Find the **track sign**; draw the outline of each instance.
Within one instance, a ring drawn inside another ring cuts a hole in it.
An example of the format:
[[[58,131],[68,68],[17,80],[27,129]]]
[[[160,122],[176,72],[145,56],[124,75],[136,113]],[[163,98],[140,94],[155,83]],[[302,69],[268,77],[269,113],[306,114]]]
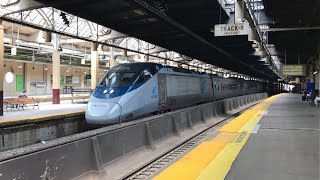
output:
[[[214,36],[227,36],[244,35],[248,35],[248,28],[249,28],[247,23],[238,23],[236,24],[221,24],[215,25],[214,34]]]

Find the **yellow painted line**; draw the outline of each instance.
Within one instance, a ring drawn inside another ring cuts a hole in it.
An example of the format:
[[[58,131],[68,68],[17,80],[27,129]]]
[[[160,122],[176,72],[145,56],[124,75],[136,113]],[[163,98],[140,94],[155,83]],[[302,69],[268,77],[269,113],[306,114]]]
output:
[[[228,132],[219,132],[216,136],[211,139],[210,141],[215,142],[220,142],[229,143],[234,141],[235,139],[239,134],[240,133]]]
[[[259,110],[255,117],[254,117],[249,121],[242,127],[241,128],[239,131],[240,132],[252,132],[252,131],[256,125],[261,119],[263,115],[264,111],[260,110]]]
[[[180,160],[173,164],[171,166],[154,178],[156,180],[175,180],[177,179],[186,180],[190,179],[191,180],[196,178],[201,172],[217,155],[225,146],[228,143],[215,142],[205,141],[198,146],[183,157]]]
[[[234,161],[247,141],[251,133],[255,126],[260,120],[262,118],[265,111],[278,96],[273,96],[253,107],[251,111],[255,112],[255,114],[252,118],[248,120],[246,124],[240,127],[239,131],[240,135],[232,143],[228,143],[225,147],[216,157],[201,173],[196,179],[199,180],[223,180],[229,171]],[[233,130],[235,129],[229,128],[223,128],[226,130]]]
[[[231,166],[237,156],[249,137],[249,133],[246,133],[242,138],[240,143],[230,143],[225,146],[225,147],[216,157],[199,175],[196,179],[201,180],[223,180],[230,169]]]
[[[238,132],[242,126],[246,124],[252,117],[254,117],[257,112],[256,110],[247,110],[242,114],[222,127],[219,131],[230,132]]]
[[[22,121],[31,120],[33,122],[37,122],[47,120],[53,119],[51,118],[66,117],[71,116],[77,114],[81,114],[85,112],[84,110],[75,110],[77,111],[72,111],[57,113],[53,114],[39,115],[20,118],[13,118],[0,120],[0,124],[3,123],[13,122]]]
[[[223,179],[230,169],[232,164],[249,137],[252,130],[262,117],[265,111],[278,96],[273,96],[268,98],[236,118],[222,127],[217,135],[211,139],[202,143],[179,160],[166,169],[153,179],[159,180],[184,179],[182,180],[201,179],[210,180]]]

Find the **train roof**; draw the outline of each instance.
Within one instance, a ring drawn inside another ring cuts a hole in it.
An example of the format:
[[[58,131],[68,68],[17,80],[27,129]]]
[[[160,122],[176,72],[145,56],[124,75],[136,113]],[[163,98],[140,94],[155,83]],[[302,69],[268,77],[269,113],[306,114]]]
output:
[[[157,66],[159,69],[163,67],[163,65],[157,63],[147,62],[134,62],[130,63],[125,63],[119,64],[111,68],[110,70],[115,71],[127,71],[136,72],[148,67],[153,67]]]

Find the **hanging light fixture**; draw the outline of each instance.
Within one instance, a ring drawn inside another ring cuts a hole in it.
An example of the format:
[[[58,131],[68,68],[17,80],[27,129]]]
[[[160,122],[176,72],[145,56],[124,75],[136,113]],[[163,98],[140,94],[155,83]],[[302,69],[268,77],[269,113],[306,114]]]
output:
[[[21,63],[20,65],[19,63],[18,68],[21,69],[22,67]]]
[[[57,51],[60,52],[64,51],[63,50],[61,45],[58,45]]]
[[[46,66],[44,66],[44,70],[47,71],[48,69],[48,67]]]
[[[47,54],[47,61],[52,61],[52,57],[51,59],[50,54]]]
[[[34,52],[33,50],[32,61],[34,64],[35,60]]]

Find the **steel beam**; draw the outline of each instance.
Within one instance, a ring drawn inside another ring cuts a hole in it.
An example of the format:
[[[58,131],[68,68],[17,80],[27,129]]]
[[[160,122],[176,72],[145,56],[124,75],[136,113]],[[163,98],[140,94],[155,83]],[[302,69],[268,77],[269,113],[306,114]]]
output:
[[[2,17],[8,16],[8,15],[21,12],[29,10],[41,8],[46,6],[38,2],[31,0],[21,0],[17,1],[17,2],[17,3],[10,4],[5,6],[1,6],[4,7],[11,7],[9,6],[15,7],[12,9],[14,10],[9,13],[3,14]]]
[[[260,31],[267,32],[272,32],[287,31],[295,31],[310,30],[320,30],[320,26],[315,26],[317,27],[297,27],[281,28],[271,28],[262,30]]]

